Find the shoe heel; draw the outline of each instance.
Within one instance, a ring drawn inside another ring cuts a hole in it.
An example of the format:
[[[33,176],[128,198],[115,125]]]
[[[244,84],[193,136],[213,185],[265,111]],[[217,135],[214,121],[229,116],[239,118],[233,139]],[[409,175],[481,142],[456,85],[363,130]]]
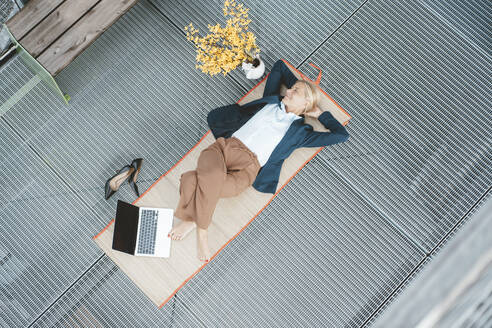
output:
[[[143,158],[137,158],[132,161],[131,165],[134,169],[133,173],[129,176],[128,181],[128,182],[133,190],[137,196],[138,197],[140,197],[140,195],[136,181],[137,181],[138,175],[142,167],[143,162]]]
[[[122,168],[113,176],[106,181],[105,188],[105,199],[107,200],[119,189],[123,182],[127,179],[127,175],[132,175],[134,168],[129,166],[130,165],[126,165],[126,166]]]
[[[142,166],[143,162],[143,158],[137,158],[139,159],[135,159],[132,163],[131,166],[133,166],[135,170],[133,174],[131,176],[131,180],[132,178],[133,182],[136,182],[137,178]]]

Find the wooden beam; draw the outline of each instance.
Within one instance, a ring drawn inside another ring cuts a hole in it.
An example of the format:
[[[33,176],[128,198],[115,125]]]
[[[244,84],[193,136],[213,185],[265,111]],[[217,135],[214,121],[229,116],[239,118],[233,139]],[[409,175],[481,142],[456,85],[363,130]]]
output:
[[[68,30],[56,41],[36,58],[54,77],[63,69],[91,44],[115,22],[119,18],[138,2],[138,0],[102,0],[93,8],[87,14]]]
[[[26,50],[35,58],[47,48],[59,37],[66,31],[96,4],[101,0],[67,0],[50,14],[23,38],[21,43]]]
[[[9,19],[6,23],[7,27],[18,42],[34,27],[53,11],[59,5],[65,1],[63,0],[30,0],[19,12]]]

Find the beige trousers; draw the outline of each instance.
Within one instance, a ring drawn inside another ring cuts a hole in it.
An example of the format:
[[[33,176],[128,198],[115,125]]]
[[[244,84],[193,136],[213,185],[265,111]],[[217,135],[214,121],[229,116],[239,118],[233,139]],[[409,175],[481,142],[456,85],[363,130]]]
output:
[[[179,188],[180,198],[174,215],[181,220],[190,221],[195,221],[199,228],[206,229],[211,222],[213,213],[219,198],[235,197],[252,185],[261,167],[255,154],[250,150],[236,137],[225,138],[221,137],[200,153],[196,170],[187,171],[181,175]]]

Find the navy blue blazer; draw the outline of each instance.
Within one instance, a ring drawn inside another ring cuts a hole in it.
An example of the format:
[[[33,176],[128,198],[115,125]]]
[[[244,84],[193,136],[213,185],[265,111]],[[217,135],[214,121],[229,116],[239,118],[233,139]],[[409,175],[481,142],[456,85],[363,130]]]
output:
[[[329,111],[325,111],[317,119],[331,132],[322,132],[314,131],[312,126],[305,123],[304,116],[293,121],[284,136],[275,148],[268,160],[261,168],[253,184],[254,188],[261,192],[275,194],[277,187],[280,173],[283,162],[294,150],[300,147],[321,147],[343,142],[349,139],[349,135],[345,127],[337,121]],[[213,134],[216,139],[221,137],[228,138],[253,116],[267,104],[276,103],[280,106],[280,102],[282,98],[279,94],[280,84],[284,83],[289,89],[297,80],[282,60],[275,62],[267,81],[263,98],[248,103],[244,105],[234,104],[220,107],[213,110],[207,115],[207,122]]]

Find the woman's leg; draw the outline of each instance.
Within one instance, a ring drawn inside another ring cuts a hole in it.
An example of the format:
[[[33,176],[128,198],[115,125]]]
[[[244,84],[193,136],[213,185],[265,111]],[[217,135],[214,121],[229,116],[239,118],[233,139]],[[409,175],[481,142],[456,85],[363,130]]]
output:
[[[227,171],[223,154],[224,139],[220,137],[217,141],[202,151],[199,157],[196,170],[188,171],[182,174],[180,181],[180,198],[174,215],[184,221],[194,221],[199,228],[206,229],[210,223],[214,211],[220,195],[225,177]]]
[[[185,221],[175,228],[183,227],[190,230],[194,227],[191,223],[197,223],[197,233],[198,259],[203,260],[208,260],[209,256],[207,229],[210,223],[219,198],[237,196],[252,184],[260,167],[257,158],[234,138],[221,138],[200,153],[196,170],[188,171],[182,174],[180,181],[180,199],[174,215]]]
[[[226,180],[224,181],[221,193],[220,198],[225,198],[238,196],[240,194],[245,190],[252,185],[256,177],[259,168],[252,160],[249,165],[243,169],[240,170],[228,171],[226,176]]]
[[[176,239],[172,236],[178,233],[179,239],[183,238],[197,225],[197,256],[200,261],[208,261],[210,257],[210,253],[208,245],[208,236],[207,229],[211,221],[213,212],[219,199],[222,186],[227,171],[223,151],[225,144],[224,138],[219,138],[211,145],[201,152],[198,161],[196,170],[188,171],[182,174],[180,180],[180,198],[174,216],[184,220],[170,231],[171,238]]]

